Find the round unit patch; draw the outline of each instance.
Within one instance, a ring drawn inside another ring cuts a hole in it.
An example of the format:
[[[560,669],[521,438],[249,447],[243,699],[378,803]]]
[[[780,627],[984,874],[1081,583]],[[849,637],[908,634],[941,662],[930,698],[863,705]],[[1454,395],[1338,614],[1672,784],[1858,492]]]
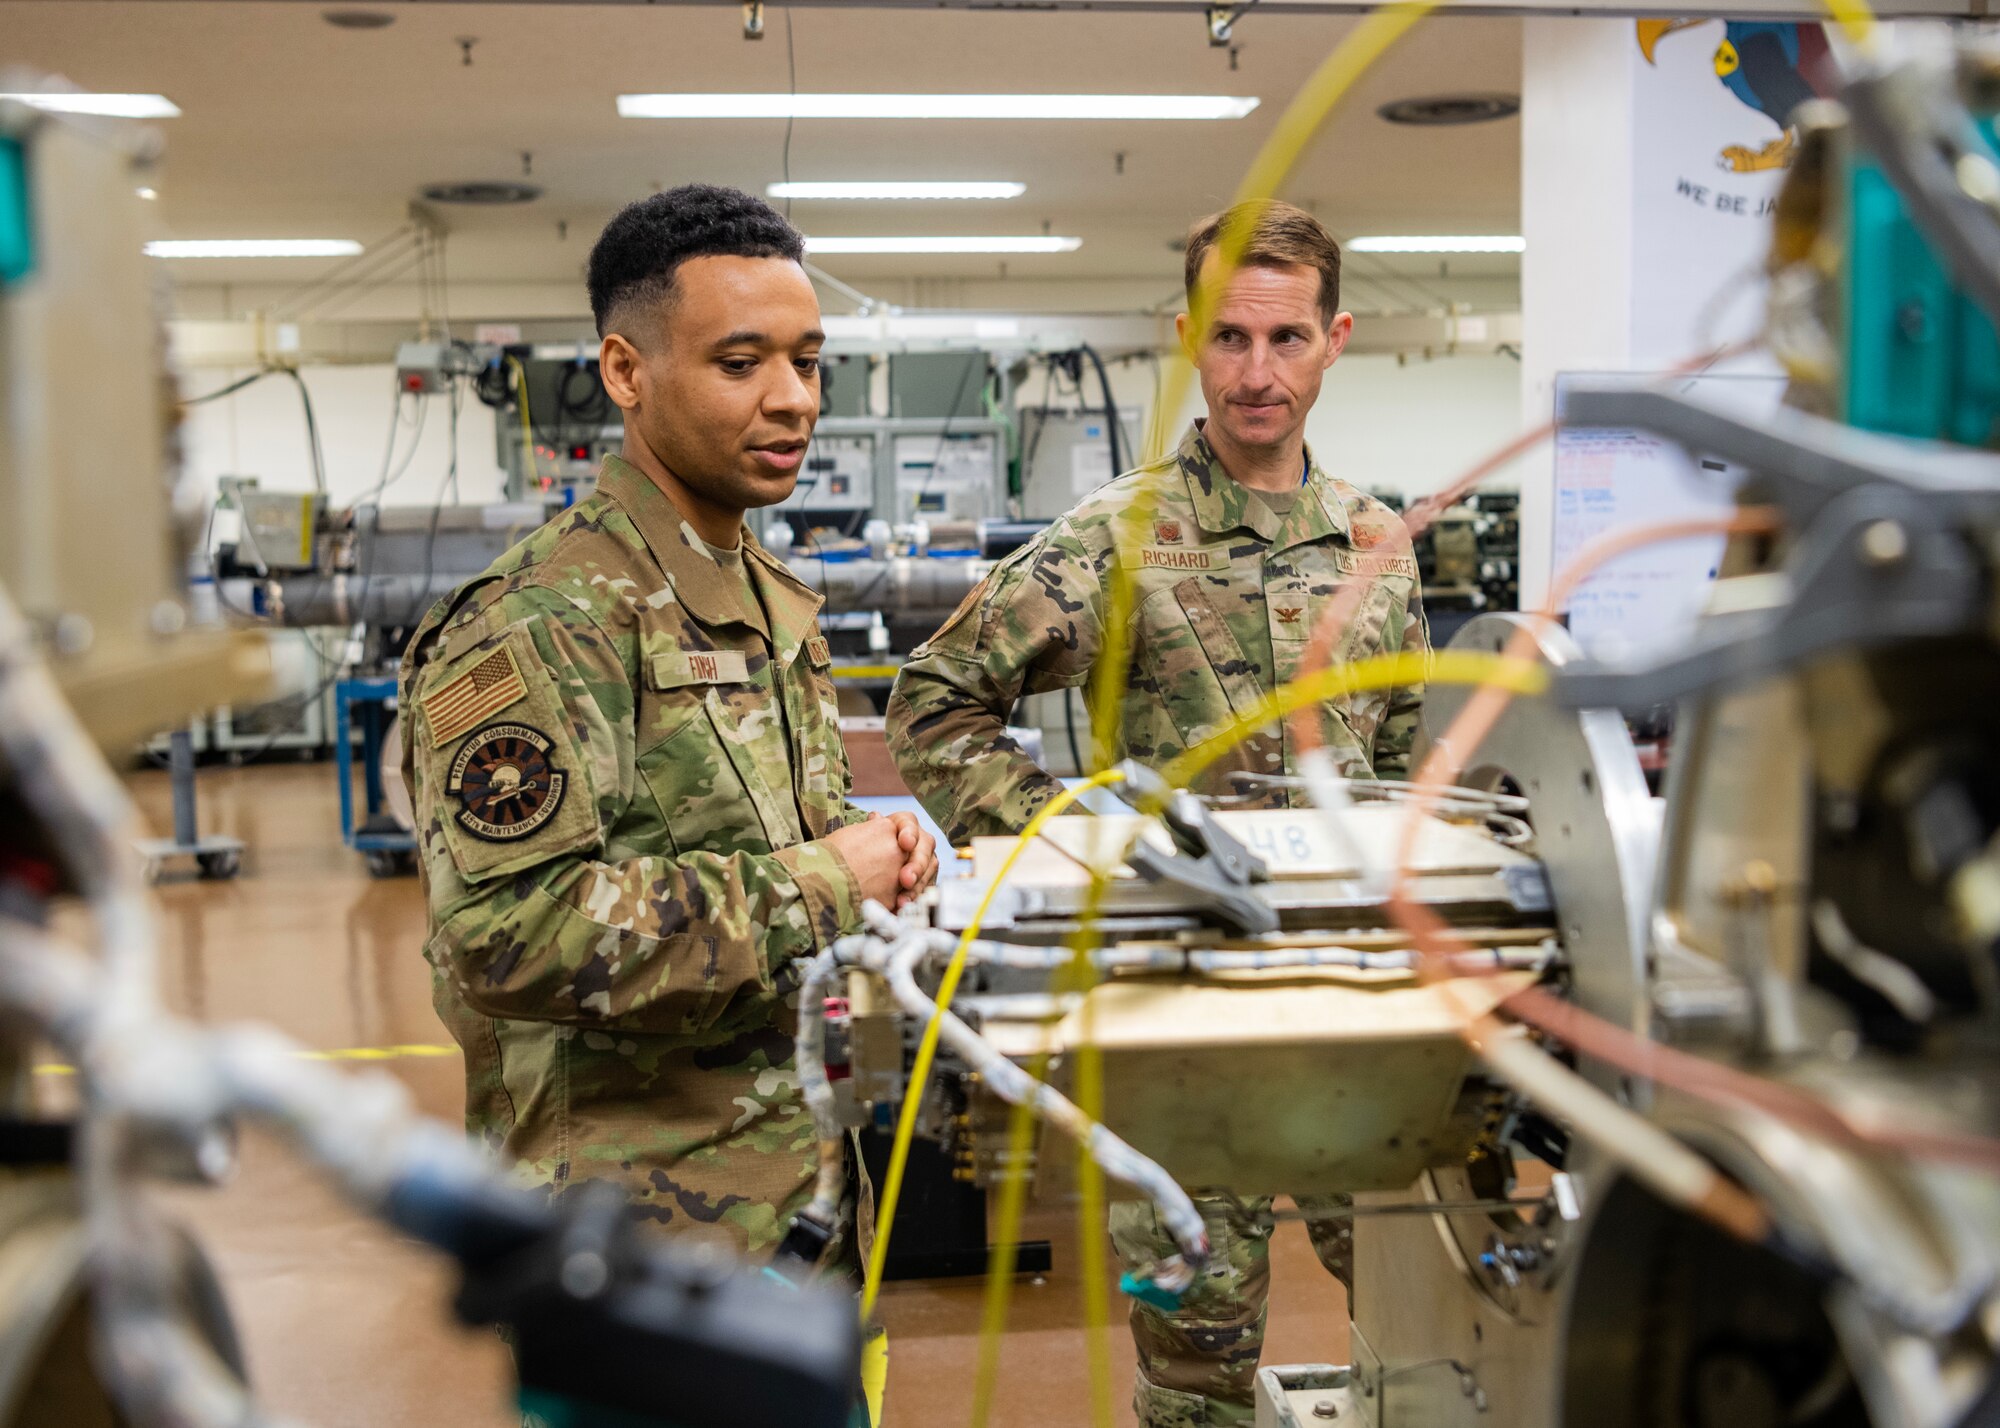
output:
[[[495,723],[476,731],[458,751],[452,762],[447,788],[462,804],[455,819],[471,834],[487,841],[507,841],[527,837],[552,819],[561,807],[567,776],[550,761],[551,740],[537,729],[518,723]]]

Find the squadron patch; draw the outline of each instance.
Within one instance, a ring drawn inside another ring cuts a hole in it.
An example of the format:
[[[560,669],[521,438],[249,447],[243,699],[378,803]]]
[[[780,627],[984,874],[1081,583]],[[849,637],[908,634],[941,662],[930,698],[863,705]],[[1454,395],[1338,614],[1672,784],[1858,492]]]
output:
[[[1156,520],[1154,529],[1157,541],[1162,544],[1180,544],[1183,539],[1181,523],[1177,520]]]
[[[551,740],[538,730],[523,724],[495,723],[479,730],[460,748],[451,765],[447,790],[460,801],[456,821],[474,836],[487,841],[511,841],[527,837],[552,819],[560,808],[566,787],[566,775],[550,760]]]

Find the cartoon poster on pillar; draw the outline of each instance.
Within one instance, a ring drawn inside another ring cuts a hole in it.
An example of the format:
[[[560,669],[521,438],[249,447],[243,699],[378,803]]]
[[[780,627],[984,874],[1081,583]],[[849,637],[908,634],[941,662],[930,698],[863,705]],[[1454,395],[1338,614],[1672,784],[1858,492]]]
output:
[[[1696,352],[1752,336],[1761,321],[1760,267],[1769,241],[1772,207],[1797,146],[1791,113],[1825,84],[1827,41],[1819,24],[1651,18],[1636,22],[1634,101],[1634,241],[1633,354],[1639,364],[1672,364]]]

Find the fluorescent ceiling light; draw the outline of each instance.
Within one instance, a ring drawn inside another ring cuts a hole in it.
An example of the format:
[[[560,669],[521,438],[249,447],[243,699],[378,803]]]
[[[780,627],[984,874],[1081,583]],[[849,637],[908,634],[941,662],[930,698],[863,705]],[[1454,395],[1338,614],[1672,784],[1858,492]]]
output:
[[[1519,253],[1524,251],[1525,243],[1523,237],[1504,235],[1474,236],[1448,236],[1375,236],[1353,238],[1347,245],[1350,251],[1369,253]]]
[[[1241,118],[1259,106],[1258,98],[1203,95],[1086,94],[890,94],[654,93],[618,95],[617,106],[621,117],[666,119],[731,118],[917,119],[1212,120]]]
[[[952,236],[810,237],[806,241],[807,253],[819,255],[854,254],[979,254],[998,253],[1017,254],[1070,252],[1080,248],[1081,238],[1054,236]]]
[[[163,95],[62,92],[38,92],[34,93],[0,93],[0,100],[12,100],[46,112],[78,114],[135,119],[160,119],[180,117],[181,110]]]
[[[1026,191],[1023,182],[774,182],[767,186],[767,195],[772,198],[854,200],[986,199],[1004,199],[1018,197]]]
[[[144,247],[149,256],[171,259],[218,258],[308,258],[352,256],[363,252],[362,244],[351,240],[327,239],[212,239],[208,240],[169,240],[149,242]]]

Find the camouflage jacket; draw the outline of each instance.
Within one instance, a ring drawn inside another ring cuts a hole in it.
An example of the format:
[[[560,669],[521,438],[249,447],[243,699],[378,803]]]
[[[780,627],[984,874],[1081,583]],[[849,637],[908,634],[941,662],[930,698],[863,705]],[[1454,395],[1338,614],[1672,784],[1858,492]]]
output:
[[[469,1123],[544,1185],[602,1174],[661,1204],[660,1219],[760,1197],[781,1201],[812,1174],[815,1141],[790,1072],[790,961],[858,925],[859,890],[851,869],[823,835],[865,816],[845,799],[848,775],[814,594],[745,534],[742,559],[758,597],[710,554],[649,477],[611,457],[593,495],[535,532],[427,615],[403,659],[404,765],[416,812],[437,1008],[466,1051]],[[772,1159],[770,1183],[721,1162],[747,1145]],[[705,1160],[719,1183],[688,1190]]]
[[[1114,552],[1124,550],[1136,581],[1130,685],[1116,728],[1122,754],[1156,766],[1219,731],[1231,717],[1297,674],[1316,618],[1372,547],[1389,538],[1400,520],[1390,509],[1309,462],[1306,483],[1282,516],[1226,474],[1196,424],[1171,456],[1116,478],[999,565],[900,671],[887,710],[887,739],[906,782],[957,845],[972,836],[1016,832],[1060,786],[1001,732],[1021,695],[1087,686],[1100,655]],[[1423,689],[1414,685],[1332,701],[1322,710],[1322,738],[1348,776],[1406,775]],[[1393,558],[1362,601],[1335,655],[1336,661],[1428,647],[1415,562],[1407,553]],[[1201,793],[1230,793],[1232,772],[1283,773],[1292,766],[1291,734],[1273,727],[1213,764],[1195,783]]]

